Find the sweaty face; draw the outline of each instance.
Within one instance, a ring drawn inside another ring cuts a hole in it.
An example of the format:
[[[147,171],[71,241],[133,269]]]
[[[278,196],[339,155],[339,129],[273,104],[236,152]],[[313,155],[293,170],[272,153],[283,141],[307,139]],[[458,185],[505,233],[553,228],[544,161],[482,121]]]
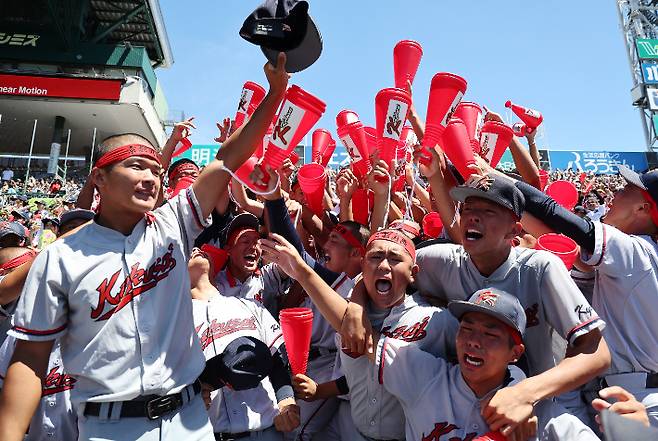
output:
[[[414,281],[413,275],[417,267],[402,245],[385,240],[375,240],[368,246],[362,265],[364,283],[371,301],[377,309],[386,309],[401,303],[404,299],[407,286]]]
[[[113,212],[146,213],[155,207],[161,183],[161,175],[162,169],[159,163],[146,157],[134,156],[100,170],[96,182],[104,205],[112,207]]]
[[[228,250],[230,260],[234,266],[246,272],[252,272],[256,270],[261,257],[262,252],[259,241],[260,237],[259,233],[254,230],[247,230],[242,232],[234,239],[234,243]]]
[[[473,389],[475,385],[487,385],[492,384],[491,388],[496,386],[496,382],[501,381],[507,367],[509,363],[520,357],[522,350],[520,345],[510,346],[510,336],[508,328],[500,321],[486,314],[478,312],[469,312],[462,316],[456,340],[456,346],[459,363],[462,375],[466,381]]]
[[[324,247],[325,267],[332,271],[339,273],[343,272],[346,268],[353,251],[353,248],[341,235],[334,231],[332,231]]]
[[[472,256],[477,256],[494,250],[505,249],[509,248],[510,240],[514,238],[518,232],[517,224],[510,210],[486,199],[474,197],[469,197],[463,204],[461,212],[460,229],[464,239],[463,244],[464,249]]]

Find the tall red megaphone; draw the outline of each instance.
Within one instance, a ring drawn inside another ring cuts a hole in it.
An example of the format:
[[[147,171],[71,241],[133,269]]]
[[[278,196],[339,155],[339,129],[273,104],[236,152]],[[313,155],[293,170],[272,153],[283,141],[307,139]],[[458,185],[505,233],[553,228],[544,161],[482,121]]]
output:
[[[278,118],[278,115],[275,115],[272,120],[263,138],[262,142],[258,145],[254,154],[256,156],[259,158],[263,157],[265,150],[269,142],[274,130],[274,126]]]
[[[337,130],[338,136],[348,152],[350,156],[352,169],[357,178],[362,178],[368,173],[369,165],[369,153],[365,130],[363,125],[356,115],[356,120],[341,125],[340,122],[344,122],[343,118],[339,118],[344,111],[337,116]]]
[[[234,125],[235,129],[239,128],[253,113],[264,98],[266,93],[265,89],[256,83],[249,81],[247,81],[244,85],[241,93],[237,111],[236,113]]]
[[[395,45],[393,55],[395,83],[395,88],[407,89],[407,81],[413,82],[423,54],[422,47],[418,42],[410,40],[402,40]]]
[[[471,102],[460,102],[454,113],[454,117],[462,120],[466,126],[470,139],[472,148],[475,153],[480,153],[480,135],[483,123],[484,123],[484,115],[481,107],[477,103]]]
[[[258,156],[252,155],[248,160],[239,167],[235,173],[239,180],[247,186],[253,190],[258,190],[255,184],[251,181],[250,176],[254,170],[260,158]]]
[[[274,169],[279,168],[295,147],[317,122],[325,111],[326,106],[324,102],[294,84],[287,91],[271,136],[260,165],[265,176],[264,183],[270,177],[265,173],[264,166],[268,165]]]
[[[183,153],[187,150],[192,147],[192,142],[186,137],[185,137],[178,143],[177,147],[173,153],[172,154],[172,158],[178,156]]]
[[[363,225],[369,225],[370,214],[371,214],[374,203],[374,194],[371,190],[359,188],[354,191],[352,198],[352,213],[355,221]]]
[[[515,104],[508,100],[505,104],[506,107],[511,109],[523,122],[526,126],[527,133],[531,133],[543,122],[543,117],[539,111],[523,107]]]
[[[377,134],[377,130],[373,127],[368,126],[364,126],[364,130],[366,134],[366,138],[368,151],[368,156],[371,157],[378,149]]]
[[[496,167],[510,143],[514,135],[512,129],[508,126],[506,124],[495,121],[487,121],[482,128],[480,144],[481,146],[481,151],[480,155],[493,167]]]
[[[336,142],[332,137],[330,132],[324,129],[317,129],[313,132],[312,139],[312,161],[326,167],[336,147]]]
[[[341,127],[348,124],[355,122],[360,121],[359,116],[354,112],[350,110],[343,110],[336,115],[336,121],[337,127]]]
[[[465,124],[459,119],[453,117],[447,125],[443,134],[443,148],[447,156],[451,161],[465,181],[475,172],[468,166],[476,165],[473,152],[471,148],[470,139]]]
[[[306,201],[314,214],[321,217],[324,211],[323,203],[325,186],[327,178],[326,169],[322,165],[315,163],[311,163],[302,166],[299,170],[298,175],[298,180],[301,189],[305,196]]]
[[[442,72],[435,74],[431,82],[426,119],[425,133],[422,143],[424,154],[420,161],[426,165],[431,161],[431,155],[428,149],[434,148],[438,144],[442,144],[442,135],[451,118],[462,98],[467,88],[467,84],[466,80],[455,74]]]
[[[313,317],[313,313],[311,309],[307,308],[287,308],[281,310],[279,314],[281,328],[291,369],[293,375],[306,373],[312,329]]]
[[[512,129],[514,133],[515,136],[520,137],[525,137],[527,133],[528,135],[527,126],[523,123],[517,123],[519,122],[512,124]]]
[[[376,124],[379,159],[383,160],[392,171],[392,163],[395,156],[396,148],[401,136],[403,127],[405,123],[408,110],[411,103],[411,99],[408,93],[404,89],[390,88],[386,88],[378,92],[375,99]]]

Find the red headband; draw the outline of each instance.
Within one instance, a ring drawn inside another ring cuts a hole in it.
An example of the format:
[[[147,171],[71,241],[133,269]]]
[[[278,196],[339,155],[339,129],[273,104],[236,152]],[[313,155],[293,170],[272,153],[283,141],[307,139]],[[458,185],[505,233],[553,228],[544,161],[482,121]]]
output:
[[[355,248],[359,250],[362,257],[365,253],[365,248],[361,242],[356,238],[348,228],[343,225],[339,224],[334,227],[333,231],[334,231],[339,235],[350,245]]]
[[[38,254],[35,250],[27,249],[24,253],[9,260],[0,266],[0,271],[2,271],[14,269],[30,261]]]
[[[383,240],[392,242],[403,246],[414,262],[416,258],[416,251],[415,246],[411,240],[399,230],[391,229],[386,230],[382,230],[375,233],[369,238],[368,243],[368,247],[374,240]]]
[[[133,156],[139,156],[151,159],[161,164],[159,156],[153,148],[142,144],[131,144],[118,147],[106,153],[97,160],[95,167],[98,168],[102,168],[121,161]]]
[[[645,200],[649,203],[650,207],[650,214],[653,222],[657,227],[658,225],[658,207],[656,203],[651,196],[646,190],[641,190],[643,196]]]
[[[194,172],[194,171],[198,172],[199,168],[195,164],[188,162],[184,162],[174,168],[168,173],[168,177],[170,181],[177,177],[184,172],[190,171]]]
[[[403,220],[395,220],[389,225],[389,229],[395,229],[403,231],[408,233],[416,237],[420,235],[420,229],[412,225],[407,223]]]

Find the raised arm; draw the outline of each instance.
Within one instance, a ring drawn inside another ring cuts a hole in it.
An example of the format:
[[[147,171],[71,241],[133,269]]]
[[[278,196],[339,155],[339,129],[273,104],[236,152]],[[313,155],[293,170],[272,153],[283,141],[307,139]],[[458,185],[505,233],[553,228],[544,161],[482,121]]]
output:
[[[230,136],[219,150],[215,160],[210,163],[201,173],[192,186],[203,213],[204,217],[209,215],[217,202],[222,191],[224,192],[231,176],[222,169],[226,168],[235,172],[252,154],[263,137],[278,108],[286,90],[289,76],[284,68],[286,59],[285,54],[280,52],[276,68],[268,63],[264,69],[270,87],[268,93],[250,119]]]

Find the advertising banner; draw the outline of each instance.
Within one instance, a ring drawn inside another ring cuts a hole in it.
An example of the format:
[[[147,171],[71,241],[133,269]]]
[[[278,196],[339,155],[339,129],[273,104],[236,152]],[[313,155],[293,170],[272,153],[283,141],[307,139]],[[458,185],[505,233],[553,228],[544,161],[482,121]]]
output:
[[[119,100],[123,80],[97,79],[87,79],[18,75],[12,75],[0,74],[0,95],[6,95],[40,97],[109,100]]]
[[[561,169],[559,170],[571,169],[599,174],[615,174],[618,172],[617,165],[622,164],[627,166],[637,172],[642,172],[648,170],[648,164],[645,152],[619,152],[597,151],[549,151],[550,164],[552,170]]]

